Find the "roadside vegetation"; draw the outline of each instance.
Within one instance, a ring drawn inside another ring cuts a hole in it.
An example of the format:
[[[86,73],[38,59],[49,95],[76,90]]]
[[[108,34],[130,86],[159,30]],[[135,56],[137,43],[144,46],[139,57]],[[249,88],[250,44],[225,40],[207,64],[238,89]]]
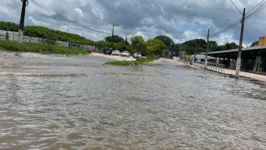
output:
[[[24,35],[27,36],[42,38],[44,38],[52,40],[62,41],[71,42],[79,44],[86,44],[90,45],[94,44],[94,41],[87,39],[77,34],[75,34],[64,32],[57,30],[50,29],[46,27],[40,26],[25,26],[24,31]],[[1,21],[0,24],[0,30],[2,30],[13,31],[18,32],[19,28],[19,25],[14,23],[9,22],[5,22]]]
[[[166,45],[166,49],[171,50],[176,53],[179,51],[185,51],[189,55],[194,54],[198,54],[204,52],[207,48],[207,43],[205,39],[194,39],[180,43],[176,43],[170,38],[166,36],[162,35],[156,37],[147,41],[146,42],[142,36],[136,36],[131,38],[131,43],[129,43],[127,39],[123,39],[123,38],[117,35],[107,37],[102,40],[98,41],[94,41],[86,38],[77,34],[69,33],[57,30],[50,29],[46,27],[38,26],[25,26],[24,35],[29,36],[48,39],[51,40],[57,40],[62,41],[79,44],[83,44],[95,46],[103,48],[109,48],[115,50],[128,51],[132,54],[137,51],[142,53],[144,55],[150,55],[149,52],[150,48],[149,48],[151,44],[157,43],[159,42],[154,40],[160,40]],[[208,47],[209,45],[209,51],[216,51],[232,49],[238,48],[238,46],[235,42],[230,43],[226,43],[222,45],[218,45],[217,41],[210,41]],[[14,23],[8,22],[0,21],[0,30],[13,31],[18,31],[19,25]],[[257,46],[259,41],[254,41],[251,46]],[[152,53],[155,53],[154,49]],[[7,37],[10,35],[6,35]]]
[[[135,61],[111,61],[104,64],[105,65],[120,66],[137,66],[147,64],[150,62],[151,62],[159,58],[158,56],[149,56],[146,58],[142,58],[138,59]]]
[[[157,38],[151,39],[147,41],[146,42],[142,36],[135,36],[131,38],[131,43],[132,51],[139,52],[143,55],[147,56],[146,58],[142,58],[138,59],[135,61],[112,61],[105,63],[105,65],[124,66],[137,66],[141,65],[146,64],[159,58],[165,48],[167,48],[167,45],[161,40]]]
[[[88,54],[88,51],[82,50],[84,49],[71,48],[59,46],[54,44],[54,45],[41,44],[29,43],[19,43],[6,40],[0,40],[0,47],[4,50],[16,52],[29,52],[45,54],[58,54],[69,55],[73,55]]]

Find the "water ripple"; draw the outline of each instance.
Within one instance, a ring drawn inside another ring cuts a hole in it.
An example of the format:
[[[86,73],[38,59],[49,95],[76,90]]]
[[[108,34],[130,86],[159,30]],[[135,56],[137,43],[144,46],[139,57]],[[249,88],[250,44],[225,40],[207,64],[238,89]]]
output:
[[[266,117],[265,85],[245,80],[236,80],[213,73],[187,68],[165,65],[150,66],[126,68],[106,67],[64,68],[66,73],[83,73],[87,76],[38,77],[26,76],[0,76],[0,149],[80,149],[85,150],[122,149],[148,149],[152,150],[161,149],[203,150],[208,149],[222,150],[233,149],[266,149]],[[51,62],[61,60],[49,58]],[[49,70],[54,67],[46,66]],[[74,58],[67,58],[73,61]]]

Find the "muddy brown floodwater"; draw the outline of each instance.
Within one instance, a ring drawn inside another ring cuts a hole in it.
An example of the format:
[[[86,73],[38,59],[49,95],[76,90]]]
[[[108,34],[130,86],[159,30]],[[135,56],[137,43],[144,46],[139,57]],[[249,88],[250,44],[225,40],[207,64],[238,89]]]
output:
[[[266,150],[266,91],[265,84],[246,80],[235,80],[216,73],[173,65],[166,63],[137,67],[117,67],[103,66],[102,64],[108,60],[104,58],[89,56],[75,56],[71,57],[55,56],[48,56],[25,53],[16,56],[12,53],[0,52],[0,72],[13,72],[13,74],[0,75],[0,149],[35,150],[65,149],[82,150],[123,150],[139,150],[143,149],[152,150],[249,150]],[[30,75],[31,73],[45,74],[44,76]],[[54,74],[65,74],[60,76]]]

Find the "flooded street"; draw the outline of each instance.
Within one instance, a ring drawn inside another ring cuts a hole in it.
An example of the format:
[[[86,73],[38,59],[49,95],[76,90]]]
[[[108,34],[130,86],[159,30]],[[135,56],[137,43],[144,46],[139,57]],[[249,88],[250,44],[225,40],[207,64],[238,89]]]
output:
[[[245,80],[236,80],[219,74],[186,67],[179,67],[175,65],[166,63],[135,67],[113,67],[101,65],[109,59],[99,57],[87,56],[73,56],[69,57],[57,56],[52,56],[24,53],[17,56],[11,53],[0,52],[0,72],[13,72],[28,73],[28,76],[12,75],[0,75],[0,149],[17,150],[56,149],[99,150],[111,149],[126,150],[139,150],[143,149],[152,150],[232,150],[266,150],[266,84]],[[45,76],[30,76],[31,73],[45,74]],[[60,73],[64,76],[54,76]]]

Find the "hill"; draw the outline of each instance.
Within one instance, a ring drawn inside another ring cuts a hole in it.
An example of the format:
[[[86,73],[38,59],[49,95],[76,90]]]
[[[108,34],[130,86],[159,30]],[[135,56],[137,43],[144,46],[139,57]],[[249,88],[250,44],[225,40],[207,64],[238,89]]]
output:
[[[24,35],[34,37],[44,38],[56,40],[61,41],[71,42],[73,43],[84,44],[93,45],[95,44],[94,41],[88,39],[77,34],[74,34],[52,29],[46,27],[38,26],[25,26],[24,31]],[[1,21],[0,24],[0,30],[18,31],[19,29],[19,25],[14,23],[9,22],[5,22]]]

